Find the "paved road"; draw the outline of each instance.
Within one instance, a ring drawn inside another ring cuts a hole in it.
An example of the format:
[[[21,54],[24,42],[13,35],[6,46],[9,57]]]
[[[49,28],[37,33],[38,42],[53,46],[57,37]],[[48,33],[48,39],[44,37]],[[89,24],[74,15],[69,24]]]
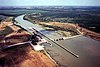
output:
[[[69,49],[70,50],[75,53],[79,55],[79,58],[74,57],[74,56],[67,52],[63,49],[54,43],[52,42],[48,39],[44,37],[46,39],[54,46],[50,47],[46,46],[46,50],[50,55],[60,66],[65,67],[100,67],[100,53],[99,55],[100,47],[100,42],[89,38],[84,36],[80,36],[78,37],[77,37],[61,41],[57,41],[57,43],[58,43],[62,46]],[[32,27],[41,32],[42,33],[44,33],[40,31],[44,29],[31,23],[25,20],[23,20],[23,16],[25,16],[24,15],[20,16],[15,19],[18,23],[16,24],[22,26],[23,28],[29,31],[28,27]],[[48,37],[47,33],[46,36]],[[30,32],[32,33],[31,30]]]

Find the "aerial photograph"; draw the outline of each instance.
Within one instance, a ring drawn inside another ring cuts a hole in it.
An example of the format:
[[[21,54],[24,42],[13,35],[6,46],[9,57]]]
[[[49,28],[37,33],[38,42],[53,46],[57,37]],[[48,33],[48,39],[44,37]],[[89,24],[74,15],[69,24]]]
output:
[[[0,67],[100,67],[100,0],[0,0]]]

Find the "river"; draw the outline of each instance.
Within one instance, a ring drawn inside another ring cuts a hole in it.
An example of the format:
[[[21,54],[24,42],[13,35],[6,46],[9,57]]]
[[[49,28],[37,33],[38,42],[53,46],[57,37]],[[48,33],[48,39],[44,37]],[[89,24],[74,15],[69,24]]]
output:
[[[79,55],[79,58],[77,58],[73,56],[58,46],[50,41],[51,40],[46,39],[49,41],[53,46],[47,47],[45,48],[46,50],[50,55],[60,66],[65,67],[100,67],[100,52],[99,54],[100,50],[100,41],[97,41],[92,39],[88,37],[82,36],[77,37],[73,38],[60,41],[58,41],[56,42],[60,44],[60,45],[65,47],[66,48],[67,48],[73,52]],[[28,21],[23,19],[24,15],[22,15],[15,18],[15,19],[18,23],[15,22],[15,24],[16,24],[22,27],[31,33],[33,33],[27,28],[32,27],[45,35],[50,38],[51,36],[51,38],[54,37],[54,38],[58,36],[55,36],[55,37],[51,34],[52,32],[48,34],[49,33],[44,33],[48,31],[46,31],[40,26],[35,25]],[[44,36],[45,40],[46,38]]]

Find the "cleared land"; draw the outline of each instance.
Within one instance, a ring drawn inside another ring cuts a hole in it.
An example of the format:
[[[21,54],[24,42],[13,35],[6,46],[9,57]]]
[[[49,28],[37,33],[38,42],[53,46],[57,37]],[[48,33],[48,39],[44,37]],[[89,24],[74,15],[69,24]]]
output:
[[[33,48],[28,44],[23,44],[23,45],[11,47],[3,50],[0,50],[0,67],[3,67],[1,66],[6,67],[57,67],[57,64],[52,61],[45,53],[44,51],[37,52],[33,50]],[[3,22],[0,24],[0,48],[2,48],[4,46],[12,45],[18,43],[28,41],[28,39],[30,36],[31,35],[27,32],[23,30],[19,27],[16,26],[11,23],[13,22],[5,22],[7,21]]]
[[[53,28],[55,30],[59,32],[57,33],[62,32],[64,36],[67,36],[68,33],[70,37],[71,36],[78,35],[78,31],[76,29],[75,25],[67,23],[54,22],[47,22],[49,23],[43,22],[39,22],[39,24],[45,27]]]
[[[34,23],[37,23],[45,27],[50,27],[55,29],[56,30],[60,30],[58,29],[63,30],[65,31],[62,33],[67,34],[69,33],[65,33],[66,31],[69,32],[68,31],[72,34],[70,35],[74,35],[81,34],[94,39],[97,40],[99,40],[100,42],[100,33],[97,33],[89,30],[85,28],[80,26],[77,24],[70,23],[56,22],[43,22],[35,20],[33,19],[35,18],[29,18],[32,17],[32,15],[27,15],[23,18],[30,21]],[[77,29],[82,33],[80,33],[75,29]],[[65,35],[63,36],[67,36],[69,35]]]
[[[26,44],[22,45],[14,47],[1,51],[0,52],[0,66],[9,67],[57,67],[57,65],[48,58],[45,54],[46,53],[41,52],[37,52],[33,50],[32,49],[29,45],[30,44]]]
[[[9,45],[10,45],[18,43],[27,41],[30,35],[29,33],[21,29],[21,28],[14,25],[13,24],[12,22],[2,22],[0,25],[0,39],[1,37],[0,42],[0,46]]]
[[[39,23],[41,25],[50,27],[49,26],[54,28],[57,28],[58,29],[60,28],[60,30],[65,30],[63,32],[65,36],[69,36],[67,35],[68,33],[67,33],[67,29],[70,32],[70,35],[77,35],[77,34],[81,34],[91,38],[90,37],[96,40],[99,40],[100,41],[100,34],[92,31],[91,31],[76,24],[76,25],[75,24],[71,24],[71,23],[49,22],[49,23],[41,22]],[[77,29],[79,30],[81,33],[78,32]],[[64,32],[65,31],[65,32]]]

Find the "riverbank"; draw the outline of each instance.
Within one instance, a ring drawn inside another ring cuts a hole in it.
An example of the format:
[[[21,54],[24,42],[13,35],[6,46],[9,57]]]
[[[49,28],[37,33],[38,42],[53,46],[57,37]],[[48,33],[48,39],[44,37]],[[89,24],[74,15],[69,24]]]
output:
[[[94,32],[82,27],[77,24],[68,23],[56,22],[44,22],[33,20],[31,18],[30,19],[28,15],[26,15],[25,14],[24,19],[29,21],[35,24],[39,24],[46,27],[51,27],[56,28],[56,30],[60,29],[61,30],[69,30],[71,33],[73,30],[74,34],[78,34],[83,35],[87,37],[89,37],[96,40],[100,41],[100,33],[98,33]],[[67,34],[64,32],[63,32],[63,33]]]
[[[14,19],[19,22],[17,23],[16,24],[22,27],[28,31],[30,32],[32,31],[28,29],[32,28],[44,35],[46,35],[42,37],[47,40],[50,44],[52,44],[52,46],[50,46],[50,47],[46,45],[45,48],[48,53],[56,62],[60,67],[76,67],[74,66],[79,67],[81,67],[84,62],[86,64],[83,64],[87,67],[88,67],[88,63],[90,67],[97,66],[95,67],[100,66],[100,65],[97,64],[99,63],[97,62],[100,60],[96,60],[97,59],[99,58],[97,57],[99,52],[98,52],[99,50],[100,42],[87,37],[81,35],[81,36],[73,38],[63,40],[55,41],[56,42],[55,44],[53,41],[52,43],[53,39],[52,41],[53,37],[55,39],[56,36],[57,38],[59,37],[51,34],[54,32],[47,31],[40,26],[41,25],[30,23],[32,22],[23,19],[24,15],[20,15],[22,16],[18,16],[18,17]],[[79,56],[79,58],[77,58],[71,54],[67,51],[65,50],[60,47],[59,46],[60,46],[64,47],[66,49],[68,49]],[[59,43],[59,45],[58,47],[58,45],[56,43]],[[95,64],[94,62],[94,58],[95,60]],[[92,46],[93,48],[90,47]],[[51,38],[52,37],[52,40]]]
[[[10,45],[23,42],[27,41],[30,35],[29,33],[21,29],[21,28],[14,25],[13,24],[12,22],[7,22],[5,21],[1,23],[0,26],[0,38],[1,36],[2,40],[0,40],[0,46],[7,45],[7,46]]]
[[[66,23],[54,22],[44,22],[32,20],[31,19],[26,16],[28,15],[24,16],[24,19],[30,21],[34,24],[42,26],[42,28],[46,30],[47,31],[54,31],[54,33],[59,35],[63,37],[69,37],[77,35],[81,35],[80,34],[76,29],[76,27],[72,24],[68,23],[64,24]]]
[[[6,49],[2,51],[0,51],[0,66],[4,65],[4,67],[57,67],[57,66],[54,62],[50,60],[48,56],[46,56],[46,55],[43,51],[39,52],[34,51],[31,46],[28,45],[30,44],[25,44],[23,45],[12,47],[8,49]]]
[[[11,66],[16,67],[57,67],[57,64],[53,61],[46,55],[44,51],[40,51],[38,52],[33,50],[33,48],[28,44],[24,44],[22,45],[16,46],[5,49],[1,51],[0,52],[0,66],[5,65],[3,66],[10,67],[8,66],[13,67]],[[30,37],[30,33],[29,33],[21,28],[17,26],[13,25],[14,24],[10,21],[11,22],[4,21],[4,23],[3,21],[1,25],[0,23],[0,38],[1,36],[2,40],[0,40],[0,48],[4,47],[5,46],[13,45],[14,44],[28,41],[29,37]]]
[[[77,24],[77,28],[81,31],[79,32],[82,32],[84,36],[89,37],[96,40],[100,41],[100,33],[97,33],[89,30],[78,25]]]

